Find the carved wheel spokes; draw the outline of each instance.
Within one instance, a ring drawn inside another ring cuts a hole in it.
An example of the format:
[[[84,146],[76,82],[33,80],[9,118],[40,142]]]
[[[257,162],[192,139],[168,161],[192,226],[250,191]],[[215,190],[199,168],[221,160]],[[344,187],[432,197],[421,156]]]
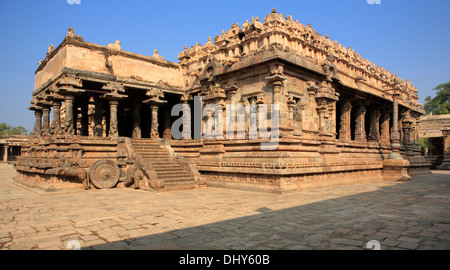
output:
[[[89,176],[91,181],[94,186],[100,189],[108,189],[114,187],[118,182],[120,175],[120,171],[117,165],[114,161],[108,160],[99,160],[92,165]]]

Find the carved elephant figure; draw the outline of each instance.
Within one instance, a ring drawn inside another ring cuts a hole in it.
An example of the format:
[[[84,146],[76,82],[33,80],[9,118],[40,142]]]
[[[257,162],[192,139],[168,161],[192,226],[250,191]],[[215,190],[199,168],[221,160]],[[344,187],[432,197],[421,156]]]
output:
[[[128,168],[127,173],[127,180],[125,184],[128,187],[134,184],[134,189],[143,189],[147,190],[151,189],[164,188],[164,182],[158,178],[156,173],[151,164],[151,163],[146,160],[139,155],[138,154],[134,161],[134,165]]]
[[[83,182],[85,189],[89,189],[89,180],[88,175],[86,170],[78,167],[78,163],[74,161],[72,161],[67,157],[63,154],[60,158],[60,162],[58,166],[56,168],[56,174],[60,176],[65,176],[74,177],[78,179]]]

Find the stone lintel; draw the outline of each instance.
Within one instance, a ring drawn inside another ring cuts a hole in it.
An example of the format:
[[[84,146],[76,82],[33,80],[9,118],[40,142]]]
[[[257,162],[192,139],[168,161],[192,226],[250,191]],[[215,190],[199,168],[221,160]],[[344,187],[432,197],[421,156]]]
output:
[[[277,83],[281,83],[285,80],[287,80],[287,77],[281,75],[275,74],[277,75],[274,75],[264,78],[268,81],[274,84]]]
[[[35,105],[31,105],[33,106],[28,107],[29,110],[36,111],[42,110],[42,107]]]
[[[63,86],[59,88],[60,93],[63,95],[64,95],[64,99],[65,99],[67,95],[71,95],[76,96],[80,95],[85,92],[87,91],[84,89],[75,88],[71,86]]]
[[[120,83],[112,82],[107,82],[104,86],[103,84],[102,90],[106,90],[111,92],[115,92],[124,93],[125,91],[124,85]]]
[[[50,93],[46,96],[48,100],[53,101],[60,101],[64,100],[64,95],[62,95],[58,93]]]
[[[117,94],[108,93],[103,95],[103,98],[109,101],[115,101],[119,102],[118,101],[126,99],[129,96],[125,95]]]
[[[300,92],[294,91],[290,90],[292,91],[288,91],[288,95],[293,97],[294,98],[301,98],[305,95],[304,94]]]
[[[161,105],[165,103],[167,103],[167,101],[166,100],[162,100],[155,98],[150,98],[148,99],[147,99],[143,101],[142,102],[142,103],[150,105]]]
[[[318,99],[323,98],[323,99],[327,99],[337,101],[340,99],[335,95],[323,93],[319,93],[314,96]]]
[[[202,96],[202,98],[204,101],[218,99],[222,99],[226,98],[226,94],[224,93],[215,93],[213,94]]]
[[[82,87],[82,80],[76,75],[67,73],[62,76],[56,84],[59,85],[69,86],[76,87]]]

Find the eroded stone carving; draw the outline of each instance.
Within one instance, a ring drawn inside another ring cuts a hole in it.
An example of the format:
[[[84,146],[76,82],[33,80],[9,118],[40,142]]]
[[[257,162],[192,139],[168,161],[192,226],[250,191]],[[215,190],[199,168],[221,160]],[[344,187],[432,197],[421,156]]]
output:
[[[107,45],[107,47],[113,50],[121,50],[121,42],[118,40],[116,40],[115,43],[111,43]]]
[[[127,171],[127,178],[125,186],[129,187],[133,184],[135,189],[142,189],[146,190],[162,188],[164,184],[163,180],[159,179],[158,178],[150,162],[145,160],[141,155],[137,154],[133,162],[134,163]]]
[[[80,180],[83,184],[85,188],[85,189],[89,189],[89,180],[87,176],[87,173],[85,169],[79,168],[79,160],[73,159],[69,159],[64,153],[60,158],[60,162],[56,168],[56,175],[61,176],[65,176],[74,177]]]

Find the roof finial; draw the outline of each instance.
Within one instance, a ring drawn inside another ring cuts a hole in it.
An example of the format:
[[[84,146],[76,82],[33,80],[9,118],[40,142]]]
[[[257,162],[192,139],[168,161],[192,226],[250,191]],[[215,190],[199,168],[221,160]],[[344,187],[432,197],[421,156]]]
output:
[[[276,14],[277,13],[276,8],[273,8],[272,11],[273,14]]]

